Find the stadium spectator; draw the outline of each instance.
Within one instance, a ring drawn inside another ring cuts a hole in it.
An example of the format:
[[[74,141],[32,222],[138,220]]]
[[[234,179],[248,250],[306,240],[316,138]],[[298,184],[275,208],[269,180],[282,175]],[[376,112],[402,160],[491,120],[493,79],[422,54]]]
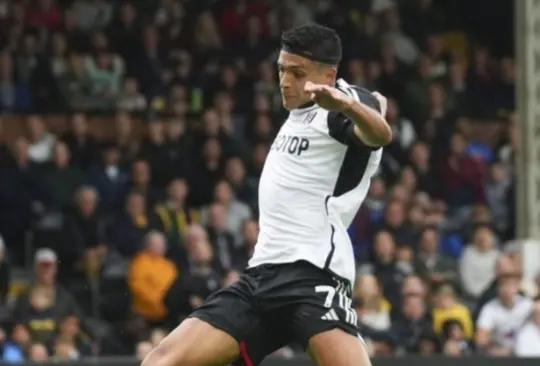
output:
[[[506,168],[501,162],[495,162],[491,164],[489,177],[486,181],[486,185],[485,189],[486,193],[486,202],[489,207],[497,232],[503,234],[508,230],[509,224],[510,207],[508,207],[507,200],[508,194],[511,187],[511,178],[508,173]]]
[[[206,298],[214,291],[221,286],[221,277],[218,271],[213,267],[214,263],[214,252],[211,245],[207,239],[203,237],[189,242],[186,248],[188,253],[188,264],[184,271],[185,275],[184,281],[189,298],[189,304],[192,310],[199,307]]]
[[[226,219],[227,217],[227,211],[225,206],[219,203],[213,203],[207,210],[208,220],[207,231],[209,240],[213,248],[215,255],[213,258],[216,267],[222,271],[226,271],[233,268],[233,257],[237,238],[233,234],[227,225]]]
[[[145,97],[139,90],[139,86],[137,80],[133,78],[125,78],[123,85],[122,90],[119,95],[117,106],[120,110],[124,110],[132,113],[137,112],[144,112],[147,107],[147,102]]]
[[[89,110],[94,107],[94,101],[91,94],[91,79],[85,67],[85,61],[83,55],[75,52],[70,55],[66,72],[59,76],[56,81],[60,93],[61,99],[60,104],[72,109],[81,110]]]
[[[151,230],[159,228],[158,220],[153,213],[147,211],[144,195],[136,191],[129,193],[126,199],[125,211],[118,216],[114,224],[112,225],[110,235],[112,243],[116,250],[125,257],[130,257],[136,254],[143,246],[143,237]]]
[[[70,118],[70,129],[65,132],[60,139],[66,143],[70,152],[70,166],[72,166],[84,170],[88,169],[93,162],[95,162],[99,154],[99,146],[94,136],[89,133],[89,127],[86,115],[79,113],[75,113]]]
[[[250,219],[252,215],[248,206],[234,197],[231,186],[228,182],[223,180],[217,183],[214,189],[214,202],[223,207],[224,211],[223,216],[225,220],[225,224],[224,228],[234,236],[235,242],[239,241],[241,233],[242,224],[245,220]],[[213,218],[212,209],[210,208],[201,212],[201,222],[207,224],[212,224]]]
[[[521,272],[512,259],[506,254],[502,254],[497,260],[495,267],[495,277],[488,287],[484,290],[479,298],[476,303],[476,310],[478,311],[488,302],[493,299],[497,297],[498,289],[497,291],[498,280],[510,276],[520,276]]]
[[[436,229],[432,227],[427,227],[421,234],[419,240],[419,246],[417,254],[416,272],[432,285],[438,285],[444,282],[453,282],[457,280],[456,265],[453,259],[449,258],[440,252],[439,244],[440,240],[439,235]]]
[[[75,315],[67,315],[60,322],[58,333],[58,339],[60,339],[66,343],[66,349],[68,345],[71,349],[70,353],[75,356],[78,355],[82,357],[88,357],[93,355],[92,345],[90,337],[82,331],[80,321]]]
[[[188,207],[186,201],[188,193],[188,187],[184,179],[174,179],[169,184],[167,190],[167,197],[165,201],[156,205],[155,211],[165,231],[169,245],[169,253],[184,245],[183,239],[189,225],[199,222],[199,210]]]
[[[31,344],[28,351],[28,355],[29,355],[28,359],[33,362],[40,363],[49,361],[49,352],[47,348],[44,344],[40,343],[34,343],[32,344]]]
[[[409,353],[414,353],[418,352],[422,338],[432,328],[431,319],[430,321],[428,310],[424,301],[420,296],[408,296],[404,298],[402,307],[403,317],[393,322],[391,328],[389,330],[395,345]]]
[[[35,276],[33,284],[22,294],[18,297],[13,316],[14,321],[28,326],[32,335],[32,339],[44,342],[48,342],[53,340],[55,336],[61,320],[63,316],[74,314],[81,319],[82,315],[76,302],[68,291],[56,282],[57,264],[58,259],[55,252],[47,248],[37,250],[34,258],[35,266]]]
[[[169,154],[165,133],[165,125],[163,121],[158,119],[152,119],[148,124],[148,136],[143,140],[140,148],[139,155],[145,158],[153,168],[152,171],[151,181],[157,186],[164,187],[172,176],[171,171],[175,168],[168,164]]]
[[[435,304],[432,311],[434,331],[439,335],[441,335],[447,322],[452,321],[458,322],[462,335],[461,337],[465,340],[470,340],[473,336],[474,329],[470,310],[464,305],[460,303],[452,286],[447,284],[442,284],[436,292]]]
[[[103,146],[102,151],[102,162],[91,166],[88,170],[88,180],[92,186],[96,188],[99,194],[101,207],[105,212],[110,212],[116,210],[121,207],[125,192],[127,188],[128,180],[128,174],[120,164],[120,151],[118,146],[108,143]]]
[[[137,254],[133,258],[130,263],[129,274],[129,285],[133,298],[132,309],[136,314],[141,316],[150,323],[158,324],[164,321],[167,315],[167,309],[164,302],[167,293],[178,276],[178,272],[174,263],[165,257],[166,251],[166,242],[164,236],[160,233],[155,231],[151,231],[144,237],[144,248]]]
[[[160,197],[155,186],[152,182],[151,177],[152,177],[151,168],[147,160],[138,159],[133,162],[131,166],[131,181],[127,188],[131,191],[136,191],[140,194],[144,196],[147,208],[150,209],[155,206]]]
[[[135,136],[133,116],[127,112],[119,110],[115,115],[114,124],[114,136],[113,140],[120,150],[120,164],[127,165],[131,164],[136,157],[139,148],[139,144]]]
[[[464,251],[460,260],[459,269],[463,288],[468,295],[476,299],[481,295],[483,291],[487,289],[495,277],[495,272],[496,262],[499,256],[499,251],[496,245],[494,236],[491,230],[487,227],[478,227],[473,234],[473,241]]]
[[[518,332],[516,340],[515,350],[515,354],[520,357],[540,357],[540,350],[537,345],[540,344],[540,299],[536,298],[534,302],[531,318],[527,322]]]
[[[390,233],[386,231],[379,231],[374,240],[373,258],[371,259],[372,265],[367,265],[371,268],[371,272],[379,279],[385,298],[387,298],[390,303],[396,303],[399,296],[399,289],[406,274],[403,270],[404,269],[397,266],[396,257],[396,245]]]
[[[240,157],[233,157],[228,160],[226,164],[226,173],[228,181],[231,186],[234,196],[241,202],[247,203],[252,212],[254,211],[257,206],[257,198],[258,194],[257,189],[257,182],[252,177],[248,177],[247,174],[245,164]]]
[[[67,145],[63,142],[59,141],[54,145],[52,163],[44,173],[45,183],[49,192],[52,205],[61,209],[65,209],[71,206],[74,194],[78,187],[84,183],[85,177],[83,172],[77,168],[70,166],[70,152]]]
[[[97,191],[92,187],[80,185],[74,196],[74,210],[71,211],[70,217],[73,222],[75,234],[82,243],[83,251],[95,250],[101,252],[106,251],[104,232],[105,225],[102,218],[98,214],[97,210],[99,199]]]
[[[465,154],[466,144],[466,140],[463,135],[456,133],[451,137],[450,144],[450,154],[443,164],[441,171],[441,179],[444,184],[444,196],[447,203],[452,207],[461,207],[484,202],[485,196],[483,182],[483,177],[478,163]]]
[[[497,287],[498,293],[498,297],[488,302],[481,308],[479,317],[477,321],[476,346],[489,354],[497,356],[506,356],[511,355],[514,349],[517,335],[520,329],[530,316],[532,310],[533,304],[532,300],[518,294],[520,279],[512,276],[499,278]]]
[[[377,330],[386,330],[391,327],[390,312],[392,305],[382,296],[382,292],[375,276],[368,274],[358,276],[355,286],[354,293],[354,301],[357,301],[359,306],[359,320],[365,325]]]
[[[31,346],[31,335],[29,330],[27,326],[19,323],[14,325],[11,331],[9,338],[4,344],[2,358],[3,361],[16,363],[17,362],[23,362],[25,359],[25,354]]]
[[[444,323],[442,331],[443,339],[444,343],[443,348],[449,343],[453,345],[449,346],[454,349],[457,348],[460,350],[459,354],[464,355],[469,355],[473,352],[472,343],[473,343],[470,337],[466,337],[462,324],[457,320],[450,320]],[[445,350],[444,353],[447,354],[448,350]]]
[[[56,137],[47,131],[45,124],[41,117],[37,115],[27,117],[27,126],[30,143],[28,153],[31,161],[39,164],[48,162],[52,160],[54,145],[55,145]]]
[[[232,256],[233,266],[233,270],[240,271],[247,266],[248,262],[252,255],[256,244],[259,230],[258,222],[252,219],[251,219],[243,221],[242,230],[242,239],[240,243],[236,245]]]

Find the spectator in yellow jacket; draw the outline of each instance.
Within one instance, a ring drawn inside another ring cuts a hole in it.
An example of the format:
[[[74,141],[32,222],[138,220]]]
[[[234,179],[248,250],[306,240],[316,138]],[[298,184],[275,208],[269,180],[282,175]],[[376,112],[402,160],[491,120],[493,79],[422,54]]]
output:
[[[473,325],[470,310],[464,305],[458,302],[455,292],[452,286],[444,283],[438,290],[435,297],[435,305],[432,312],[433,322],[433,329],[437,334],[441,334],[445,323],[451,320],[457,321],[462,327],[465,339],[468,340],[473,337]]]
[[[178,275],[176,267],[174,263],[165,257],[166,247],[165,237],[159,232],[155,231],[151,231],[145,236],[144,249],[133,258],[130,263],[128,281],[132,296],[132,311],[150,321],[162,321],[167,315],[168,311],[164,303],[164,298],[169,289],[176,279]]]

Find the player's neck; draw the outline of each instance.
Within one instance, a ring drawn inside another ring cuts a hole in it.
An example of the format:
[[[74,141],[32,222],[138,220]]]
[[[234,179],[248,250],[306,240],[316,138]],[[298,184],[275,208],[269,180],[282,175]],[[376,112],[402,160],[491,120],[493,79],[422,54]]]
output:
[[[316,108],[316,103],[312,101],[310,101],[294,109],[290,110],[290,114],[294,116],[300,116],[304,115],[313,110]]]

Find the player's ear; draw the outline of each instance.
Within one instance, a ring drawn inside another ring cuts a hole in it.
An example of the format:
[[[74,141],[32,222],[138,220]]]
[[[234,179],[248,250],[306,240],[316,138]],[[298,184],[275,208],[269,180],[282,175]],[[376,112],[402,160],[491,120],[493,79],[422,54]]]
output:
[[[337,68],[335,67],[330,67],[326,66],[324,71],[325,75],[325,78],[328,84],[333,85],[334,81],[335,82],[337,74]]]

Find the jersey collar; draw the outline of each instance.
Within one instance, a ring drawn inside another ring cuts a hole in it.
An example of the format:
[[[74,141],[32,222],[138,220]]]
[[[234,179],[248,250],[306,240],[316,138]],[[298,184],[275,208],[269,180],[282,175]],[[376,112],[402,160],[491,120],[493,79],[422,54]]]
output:
[[[317,104],[315,102],[311,101],[309,102],[304,104],[295,109],[291,110],[290,109],[290,114],[294,116],[300,116],[304,115],[309,112],[312,111],[317,108]]]

